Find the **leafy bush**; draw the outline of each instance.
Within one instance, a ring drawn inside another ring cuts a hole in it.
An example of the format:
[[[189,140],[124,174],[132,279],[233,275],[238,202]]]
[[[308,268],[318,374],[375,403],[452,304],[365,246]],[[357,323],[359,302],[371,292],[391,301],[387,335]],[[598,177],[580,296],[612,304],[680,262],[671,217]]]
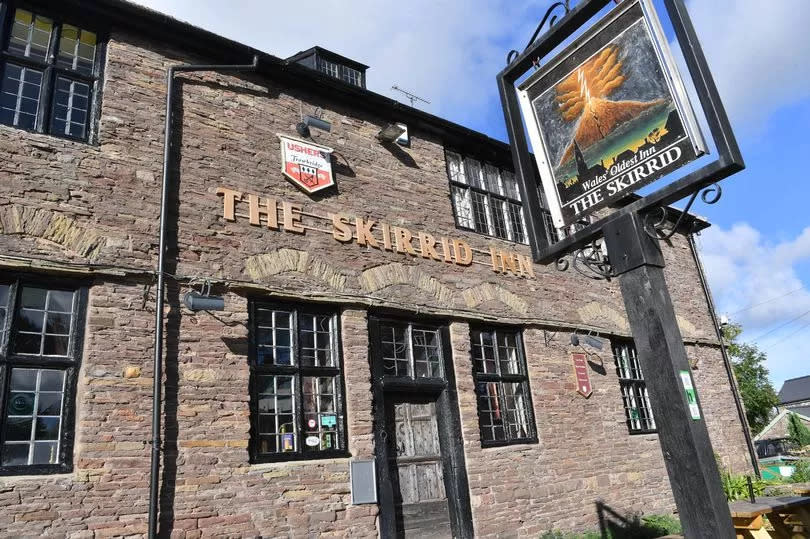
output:
[[[800,460],[796,462],[794,471],[792,475],[790,476],[789,481],[793,483],[799,483],[810,482],[810,461],[804,460]]]
[[[800,448],[810,445],[810,430],[804,423],[797,414],[789,413],[788,416],[788,433],[791,440],[793,442]]]

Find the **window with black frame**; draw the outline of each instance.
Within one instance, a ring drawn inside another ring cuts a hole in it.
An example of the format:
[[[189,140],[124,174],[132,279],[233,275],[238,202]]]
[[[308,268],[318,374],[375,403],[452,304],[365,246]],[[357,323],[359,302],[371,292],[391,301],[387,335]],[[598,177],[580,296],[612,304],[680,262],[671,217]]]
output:
[[[458,227],[517,243],[527,244],[526,225],[518,186],[513,173],[490,164],[483,164],[477,160],[447,151],[446,156],[447,168],[456,223]]]
[[[631,434],[656,433],[656,427],[648,392],[635,347],[631,342],[613,342],[612,347],[621,391],[628,429]]]
[[[520,331],[514,329],[500,328],[478,328],[471,331],[473,374],[475,383],[478,409],[479,423],[482,445],[502,445],[537,441],[525,359]]]
[[[79,140],[89,141],[92,121],[94,97],[98,89],[102,53],[97,33],[10,2],[0,5],[0,13],[5,15],[0,32],[2,36],[2,53],[0,57],[0,72],[2,79],[0,90],[0,123],[19,128]]]
[[[344,421],[344,396],[338,330],[338,316],[336,312],[314,307],[253,303],[251,309],[252,323],[251,346],[252,456],[255,461],[291,460],[335,456],[346,452]]]
[[[438,328],[417,325],[405,322],[387,321],[380,321],[379,328],[379,338],[382,357],[383,375],[389,377],[420,379],[444,379],[444,372],[441,334]]]
[[[72,466],[74,387],[80,360],[83,329],[84,294],[82,288],[63,289],[16,281],[0,283],[0,413],[0,473],[9,474],[53,473],[69,471]]]

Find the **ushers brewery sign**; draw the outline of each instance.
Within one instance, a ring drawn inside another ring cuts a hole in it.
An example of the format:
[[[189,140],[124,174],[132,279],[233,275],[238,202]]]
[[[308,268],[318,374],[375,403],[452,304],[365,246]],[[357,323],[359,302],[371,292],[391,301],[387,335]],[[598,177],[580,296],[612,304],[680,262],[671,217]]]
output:
[[[331,187],[335,184],[331,163],[331,154],[333,149],[279,134],[281,145],[281,162],[283,174],[295,185],[309,194]]]
[[[463,239],[436,235],[423,231],[416,231],[373,219],[340,213],[324,215],[304,211],[301,206],[284,200],[246,193],[220,186],[216,191],[223,199],[223,218],[227,221],[236,221],[237,217],[247,218],[251,225],[297,234],[304,234],[308,231],[330,234],[334,240],[346,244],[353,243],[357,245],[448,264],[465,267],[476,264],[486,266],[497,273],[535,279],[533,264],[529,256],[501,249],[492,245],[486,250],[476,249]],[[329,222],[329,229],[304,223],[304,218]],[[247,204],[247,214],[237,212],[237,208]]]

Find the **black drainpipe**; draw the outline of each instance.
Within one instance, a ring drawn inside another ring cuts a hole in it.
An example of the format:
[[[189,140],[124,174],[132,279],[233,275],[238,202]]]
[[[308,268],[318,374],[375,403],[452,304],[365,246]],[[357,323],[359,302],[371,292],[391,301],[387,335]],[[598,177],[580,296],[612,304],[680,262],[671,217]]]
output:
[[[720,326],[717,319],[714,303],[706,279],[702,263],[699,258],[693,234],[687,234],[692,254],[698,271],[699,279],[709,306],[709,310],[717,337],[721,345],[721,351],[739,417],[743,426],[743,430],[752,464],[757,477],[761,478],[757,455],[752,440],[749,426],[739,391],[731,362],[729,358]]]
[[[160,214],[159,254],[157,268],[157,282],[155,312],[155,330],[152,408],[152,444],[150,478],[149,520],[148,537],[154,539],[157,534],[158,503],[161,438],[160,434],[161,420],[162,361],[164,300],[165,262],[167,215],[167,203],[169,188],[169,163],[172,137],[172,113],[174,101],[174,77],[176,73],[208,71],[220,72],[227,71],[256,71],[258,64],[258,55],[254,55],[253,64],[237,65],[195,65],[183,64],[169,67],[167,71],[167,86],[162,184]]]

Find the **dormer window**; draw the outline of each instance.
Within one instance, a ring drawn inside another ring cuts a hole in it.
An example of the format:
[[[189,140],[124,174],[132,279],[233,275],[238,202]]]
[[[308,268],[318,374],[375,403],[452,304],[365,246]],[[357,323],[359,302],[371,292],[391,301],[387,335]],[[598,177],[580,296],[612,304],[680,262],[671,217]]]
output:
[[[358,62],[317,46],[298,53],[287,60],[320,72],[349,84],[365,89],[365,72],[369,67]]]

